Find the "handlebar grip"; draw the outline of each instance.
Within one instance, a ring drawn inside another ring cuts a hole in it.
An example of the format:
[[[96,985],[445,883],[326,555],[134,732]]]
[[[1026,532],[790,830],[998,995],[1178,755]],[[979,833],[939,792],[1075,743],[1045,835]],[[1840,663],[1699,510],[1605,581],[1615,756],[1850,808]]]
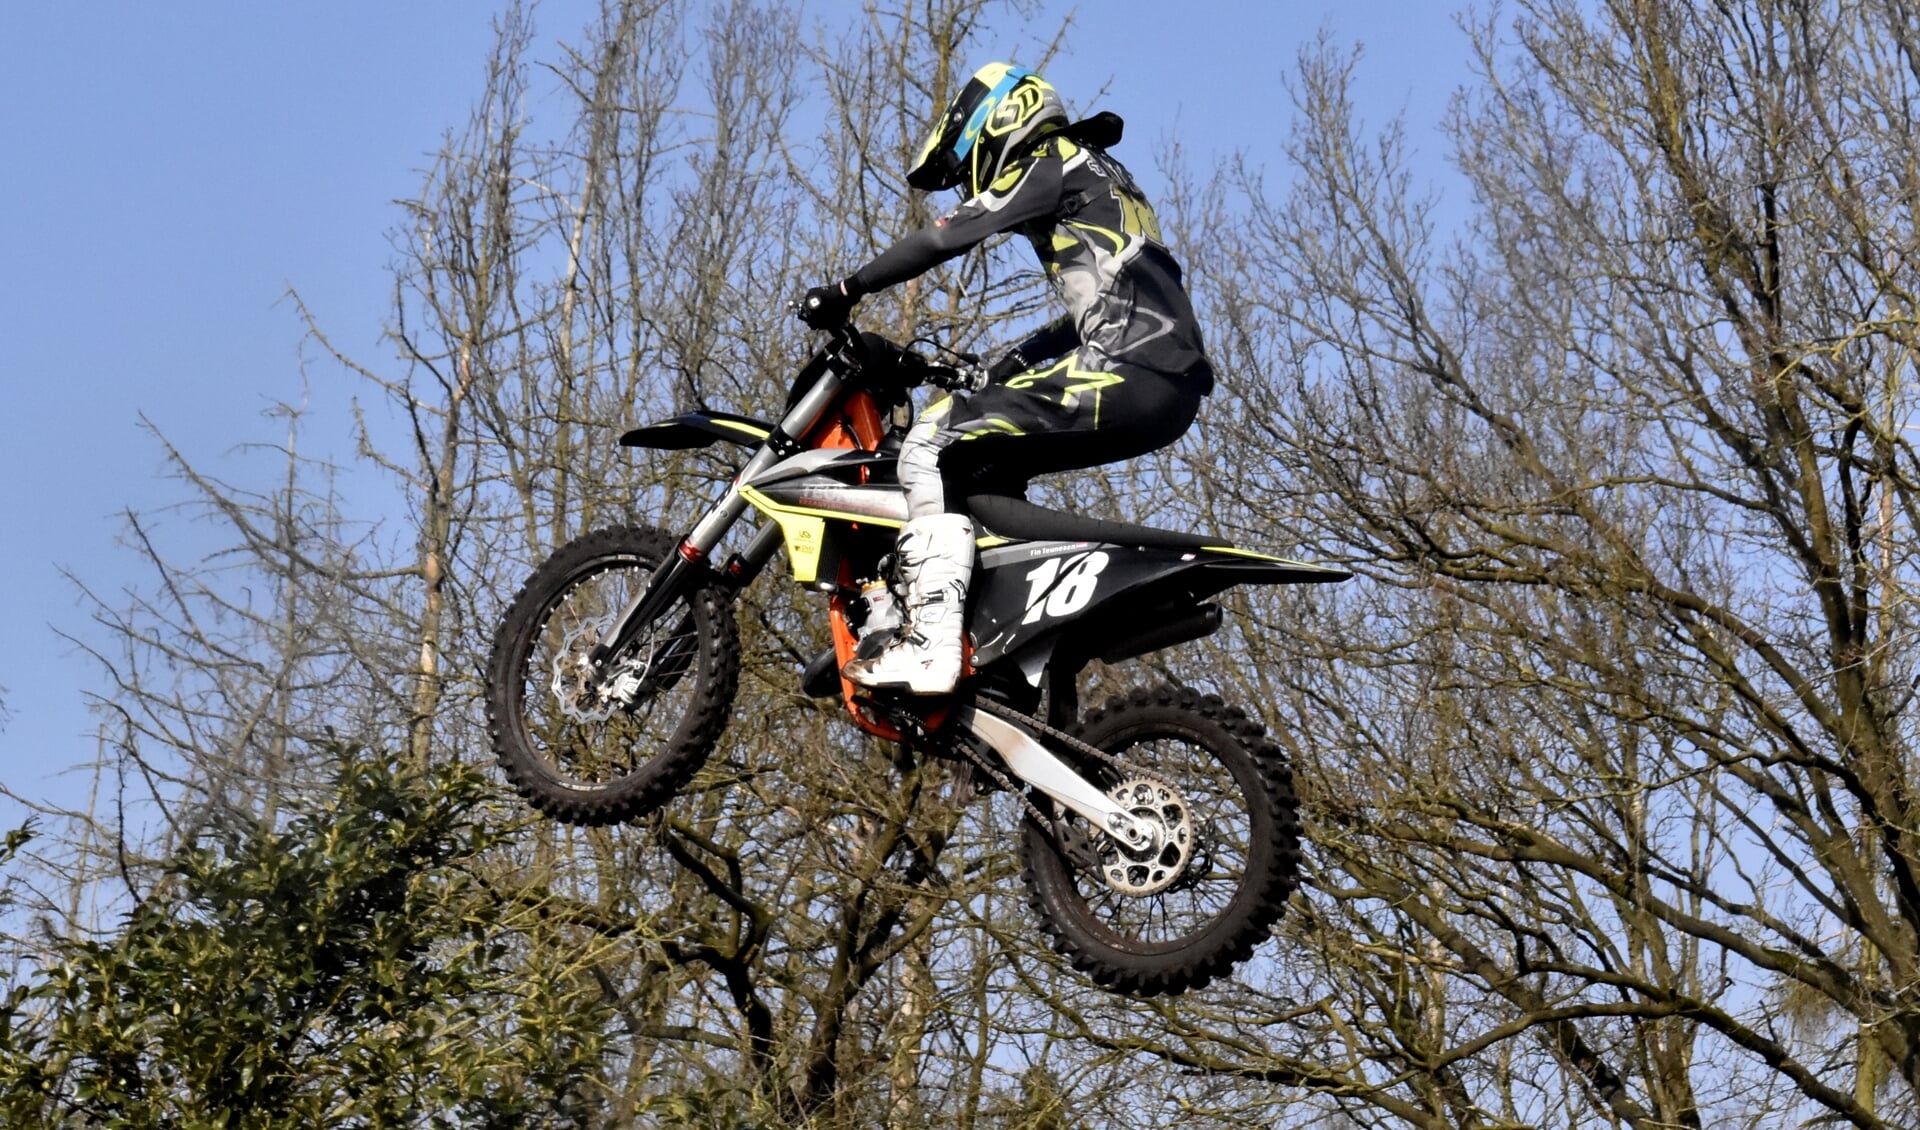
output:
[[[927,383],[953,391],[977,391],[988,383],[986,373],[976,366],[958,367],[930,364],[926,367]]]

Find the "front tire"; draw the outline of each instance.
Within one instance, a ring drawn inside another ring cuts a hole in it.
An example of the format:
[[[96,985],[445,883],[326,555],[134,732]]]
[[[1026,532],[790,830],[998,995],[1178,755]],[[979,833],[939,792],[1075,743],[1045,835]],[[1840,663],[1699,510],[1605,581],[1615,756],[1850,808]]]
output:
[[[1031,906],[1055,949],[1103,987],[1144,996],[1176,993],[1203,986],[1247,958],[1279,918],[1298,878],[1299,826],[1290,770],[1278,749],[1244,713],[1186,688],[1164,686],[1111,699],[1074,729],[1075,737],[1127,763],[1126,776],[1109,765],[1079,767],[1103,787],[1118,787],[1122,779],[1164,782],[1181,802],[1168,810],[1189,826],[1197,844],[1177,877],[1164,876],[1149,866],[1127,868],[1114,842],[1071,812],[1060,820],[1082,859],[1077,864],[1053,832],[1029,818],[1023,831],[1022,850]],[[1101,857],[1101,866],[1085,866],[1089,854]]]
[[[587,534],[562,547],[537,569],[514,600],[495,637],[486,680],[489,727],[497,759],[510,782],[537,810],[564,822],[592,826],[634,820],[664,805],[706,761],[726,724],[738,682],[739,656],[737,629],[722,593],[710,587],[692,590],[643,627],[625,656],[614,660],[624,673],[606,681],[583,679],[581,659],[596,644],[620,611],[677,552],[677,540],[661,529],[624,525]]]

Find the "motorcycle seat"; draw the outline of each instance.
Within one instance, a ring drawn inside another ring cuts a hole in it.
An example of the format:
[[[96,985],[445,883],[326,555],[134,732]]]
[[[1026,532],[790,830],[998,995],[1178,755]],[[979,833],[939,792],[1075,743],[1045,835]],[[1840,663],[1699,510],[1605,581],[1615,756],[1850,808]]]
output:
[[[1222,539],[1188,532],[1167,530],[1121,522],[1091,518],[1068,512],[1049,509],[1016,497],[984,494],[967,497],[967,509],[986,533],[1017,540],[1052,541],[1082,541],[1155,548],[1195,548],[1225,545]]]

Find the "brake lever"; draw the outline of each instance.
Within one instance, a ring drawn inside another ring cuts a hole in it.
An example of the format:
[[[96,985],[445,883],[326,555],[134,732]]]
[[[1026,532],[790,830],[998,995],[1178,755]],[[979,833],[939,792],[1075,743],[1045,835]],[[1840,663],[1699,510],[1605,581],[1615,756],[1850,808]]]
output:
[[[854,328],[851,317],[846,318],[837,325],[822,327],[815,327],[806,323],[804,298],[793,298],[785,303],[788,315],[800,321],[808,329],[830,334],[841,347],[861,348],[864,344],[860,339],[860,335]]]

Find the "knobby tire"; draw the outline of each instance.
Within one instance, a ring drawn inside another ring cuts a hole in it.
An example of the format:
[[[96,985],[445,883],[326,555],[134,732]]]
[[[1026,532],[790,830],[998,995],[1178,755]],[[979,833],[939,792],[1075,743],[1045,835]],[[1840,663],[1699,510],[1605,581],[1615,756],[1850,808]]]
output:
[[[1163,741],[1180,742],[1210,757],[1244,799],[1247,832],[1237,885],[1223,907],[1203,924],[1174,938],[1155,941],[1118,929],[1089,902],[1088,890],[1128,915],[1139,913],[1151,922],[1151,912],[1130,909],[1124,897],[1101,889],[1099,876],[1074,864],[1053,831],[1029,817],[1022,834],[1023,875],[1031,907],[1055,950],[1098,983],[1112,990],[1144,996],[1178,993],[1203,986],[1248,958],[1281,916],[1298,879],[1300,830],[1291,773],[1279,748],[1240,710],[1186,688],[1162,686],[1114,697],[1088,715],[1072,732],[1080,740],[1129,762],[1129,751]],[[1168,779],[1176,788],[1191,789],[1194,782]]]
[[[689,782],[711,753],[728,720],[739,677],[739,638],[725,593],[713,587],[694,589],[657,620],[670,635],[654,644],[647,625],[636,645],[669,657],[648,682],[644,700],[599,722],[582,722],[562,714],[550,684],[555,643],[568,623],[555,617],[588,586],[616,574],[632,574],[627,588],[610,581],[610,591],[627,591],[673,559],[679,541],[661,529],[622,525],[585,534],[555,552],[528,579],[502,620],[489,662],[486,683],[489,729],[497,759],[512,786],[540,812],[566,823],[593,826],[632,821],[658,809]],[[597,616],[616,602],[604,598],[591,612]]]

